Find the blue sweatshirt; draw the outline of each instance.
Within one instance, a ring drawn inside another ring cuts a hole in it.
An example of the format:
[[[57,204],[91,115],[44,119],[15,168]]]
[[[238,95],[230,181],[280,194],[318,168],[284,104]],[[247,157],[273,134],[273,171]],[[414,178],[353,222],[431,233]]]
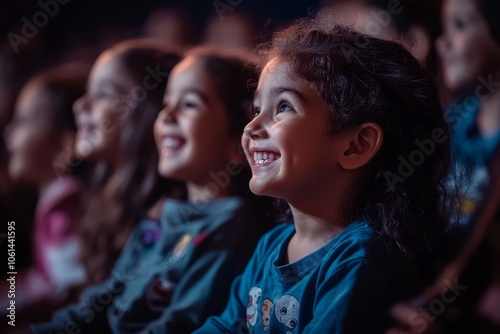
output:
[[[230,299],[225,310],[220,317],[210,317],[207,321],[195,334],[234,333],[264,333],[268,334],[317,333],[341,333],[343,322],[355,284],[358,271],[365,264],[367,247],[372,233],[371,227],[366,222],[353,222],[338,235],[318,250],[294,263],[286,264],[288,242],[295,232],[294,224],[282,224],[272,230],[261,239],[253,256],[242,275],[237,278],[233,284]]]
[[[109,279],[102,284],[85,289],[78,305],[69,306],[56,313],[51,322],[30,326],[33,333],[139,333],[188,333],[200,326],[208,316],[220,313],[227,302],[231,283],[236,276],[242,272],[264,230],[241,198],[227,198],[206,203],[194,204],[169,199],[164,206],[160,221],[144,220],[136,228],[121,255]]]

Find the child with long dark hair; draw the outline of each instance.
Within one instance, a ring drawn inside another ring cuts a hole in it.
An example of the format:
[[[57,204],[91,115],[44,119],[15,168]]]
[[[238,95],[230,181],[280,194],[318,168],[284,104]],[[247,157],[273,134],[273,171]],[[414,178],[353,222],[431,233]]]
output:
[[[103,52],[95,62],[90,74],[86,93],[75,102],[74,109],[78,127],[76,145],[76,153],[80,159],[95,161],[96,166],[90,181],[88,195],[88,208],[83,217],[82,228],[82,235],[84,242],[83,258],[86,264],[89,283],[101,282],[108,277],[114,264],[136,224],[159,202],[162,196],[172,195],[176,187],[170,182],[160,177],[157,171],[158,158],[152,132],[154,122],[162,105],[162,96],[172,67],[179,61],[180,57],[176,51],[149,40],[133,40],[120,43]]]
[[[247,158],[252,166],[251,190],[256,194],[273,196],[286,200],[291,208],[294,223],[280,225],[263,237],[244,272],[233,284],[230,301],[220,317],[211,317],[197,333],[343,333],[348,332],[361,333],[354,322],[378,332],[383,326],[382,319],[390,303],[422,286],[426,274],[433,274],[436,261],[435,255],[447,224],[446,201],[442,180],[448,170],[449,138],[433,79],[401,45],[362,35],[347,28],[326,25],[313,19],[303,19],[275,35],[267,54],[254,99],[255,118],[246,126],[242,142]],[[395,277],[375,278],[371,287],[380,298],[374,301],[365,295],[365,302],[370,308],[350,309],[350,303],[360,303],[358,288],[365,292],[373,267],[369,254],[373,245],[390,250],[387,264],[379,270],[389,268],[404,271],[409,267],[420,276],[414,282],[400,281]],[[365,278],[359,286],[360,274]],[[419,271],[422,262],[427,267]]]

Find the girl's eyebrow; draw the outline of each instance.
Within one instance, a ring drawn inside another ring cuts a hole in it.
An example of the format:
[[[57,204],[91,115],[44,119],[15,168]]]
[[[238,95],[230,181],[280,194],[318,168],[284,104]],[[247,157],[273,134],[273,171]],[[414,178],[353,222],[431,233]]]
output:
[[[182,94],[184,95],[187,94],[194,94],[198,96],[202,99],[204,103],[207,103],[208,101],[209,100],[207,95],[199,90],[193,88],[189,88],[189,89],[182,90]],[[167,95],[168,96],[170,92],[169,90],[168,90],[166,90],[164,96],[163,101],[165,101]]]
[[[192,88],[190,88],[185,90],[184,89],[183,93],[186,94],[190,93],[198,95],[203,101],[205,103],[209,102],[207,101],[209,100],[207,95],[203,92],[199,90]]]
[[[100,82],[99,83],[98,87],[101,89],[106,88],[104,87],[109,87],[116,91],[120,93],[123,93],[127,91],[119,84],[109,79],[107,79]]]
[[[288,93],[293,95],[303,101],[305,101],[306,100],[302,93],[301,93],[297,90],[293,88],[280,86],[278,87],[274,87],[270,89],[270,94],[273,96],[279,95],[283,93]],[[254,94],[254,99],[258,99],[260,96],[261,92],[260,90],[256,90]]]

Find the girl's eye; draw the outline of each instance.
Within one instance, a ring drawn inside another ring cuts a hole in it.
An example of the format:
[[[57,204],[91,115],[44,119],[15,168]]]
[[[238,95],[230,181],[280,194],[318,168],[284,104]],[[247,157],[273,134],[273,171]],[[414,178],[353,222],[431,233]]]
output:
[[[453,22],[454,27],[460,30],[464,28],[465,27],[465,23],[464,21],[459,19],[455,19]]]
[[[89,95],[90,100],[103,100],[113,98],[114,96],[112,93],[103,91],[99,91]]]
[[[286,103],[282,103],[284,102],[280,103],[278,109],[278,113],[286,112],[287,111],[291,111],[293,110],[291,106],[290,106]]]
[[[187,108],[192,109],[196,109],[200,106],[196,103],[191,101],[185,101],[183,104],[184,107]]]
[[[252,115],[250,115],[254,117],[253,118],[257,117],[260,113],[261,111],[260,107],[258,107],[254,106],[252,109]]]

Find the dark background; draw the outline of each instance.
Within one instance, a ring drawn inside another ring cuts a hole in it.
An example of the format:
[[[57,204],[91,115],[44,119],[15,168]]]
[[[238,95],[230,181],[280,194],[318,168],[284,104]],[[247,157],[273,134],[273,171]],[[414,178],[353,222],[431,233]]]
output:
[[[213,0],[148,0],[144,1],[122,0],[70,0],[66,5],[59,5],[59,11],[44,27],[40,28],[38,33],[27,45],[21,44],[20,48],[21,52],[36,48],[31,43],[38,44],[43,43],[43,54],[48,56],[53,55],[74,47],[76,43],[91,43],[93,39],[101,38],[100,33],[105,29],[121,30],[125,37],[136,37],[142,25],[151,11],[159,7],[168,6],[178,7],[187,11],[192,20],[193,28],[198,34],[202,33],[207,19],[211,15],[217,15]],[[318,8],[320,0],[297,1],[275,0],[220,0],[220,2],[228,4],[240,3],[233,10],[250,10],[256,14],[271,28],[287,23],[292,19],[304,16]],[[34,14],[42,9],[36,0],[29,1],[23,0],[0,0],[0,19],[1,45],[10,45],[7,35],[10,31],[21,36],[21,29],[24,24],[20,19],[24,16],[32,23]]]

